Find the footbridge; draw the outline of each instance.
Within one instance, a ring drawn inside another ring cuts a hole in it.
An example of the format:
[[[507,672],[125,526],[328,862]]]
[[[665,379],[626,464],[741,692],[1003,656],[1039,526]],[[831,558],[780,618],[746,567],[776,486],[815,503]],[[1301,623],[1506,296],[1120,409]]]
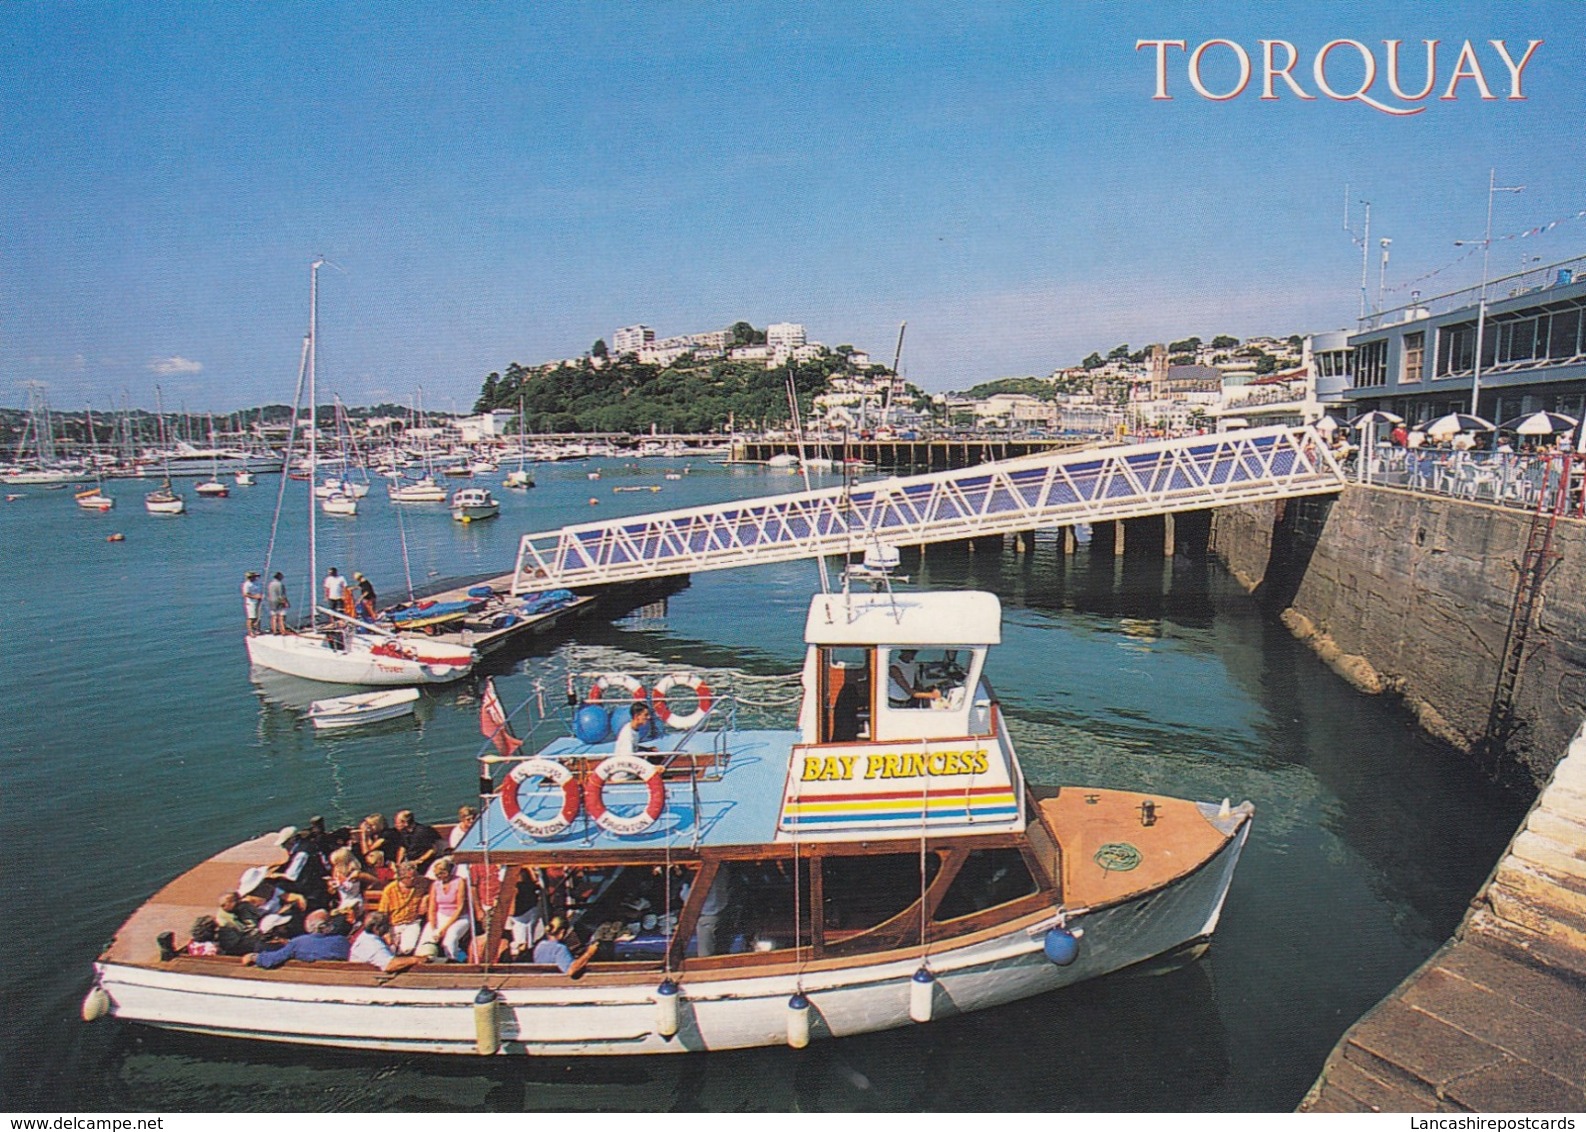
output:
[[[1083,522],[1095,523],[1341,491],[1347,480],[1314,428],[1272,427],[1130,445],[1062,452],[933,473],[581,524],[523,536],[513,578],[513,592],[604,584],[862,551],[878,543],[906,546],[976,538]]]

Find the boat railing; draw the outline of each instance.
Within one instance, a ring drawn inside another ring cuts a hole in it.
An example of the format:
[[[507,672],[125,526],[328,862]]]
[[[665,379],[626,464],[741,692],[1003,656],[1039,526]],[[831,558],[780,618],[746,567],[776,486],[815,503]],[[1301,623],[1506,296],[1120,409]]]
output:
[[[665,678],[694,677],[693,692],[698,699],[692,711],[670,713],[672,725],[655,720],[655,728],[642,739],[646,745],[656,745],[665,757],[662,769],[693,767],[695,777],[707,779],[721,775],[731,752],[730,736],[745,727],[786,729],[794,724],[802,693],[799,673],[764,676],[725,670],[696,669],[686,674],[671,670],[630,667],[621,670],[575,670],[537,675],[517,706],[510,706],[508,687],[501,688],[510,726],[521,740],[526,754],[541,750],[557,739],[571,734],[593,745],[609,740],[626,720],[620,709],[637,702],[654,705],[654,690]],[[597,740],[578,734],[578,712],[592,706],[610,713],[608,727]]]

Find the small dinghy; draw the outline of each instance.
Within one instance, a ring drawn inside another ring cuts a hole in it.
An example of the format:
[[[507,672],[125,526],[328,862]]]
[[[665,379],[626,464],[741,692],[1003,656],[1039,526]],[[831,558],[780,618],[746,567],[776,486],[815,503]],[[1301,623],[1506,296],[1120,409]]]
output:
[[[357,726],[412,714],[420,693],[414,688],[399,688],[388,690],[357,694],[312,702],[306,716],[317,729],[336,729]]]

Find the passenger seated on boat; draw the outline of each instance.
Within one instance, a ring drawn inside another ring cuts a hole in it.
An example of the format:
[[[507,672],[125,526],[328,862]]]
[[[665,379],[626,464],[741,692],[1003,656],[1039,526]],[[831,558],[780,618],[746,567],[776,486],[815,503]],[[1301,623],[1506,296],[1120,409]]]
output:
[[[395,831],[389,828],[382,814],[374,813],[363,819],[353,837],[351,843],[367,865],[370,853],[377,850],[383,853],[387,862],[395,863],[400,847],[400,840]]]
[[[395,880],[395,870],[389,862],[385,853],[378,849],[371,849],[365,856],[365,872],[374,878],[366,887],[366,895],[371,897]]]
[[[355,853],[349,846],[342,846],[330,852],[331,874],[327,881],[332,902],[339,911],[344,911],[356,917],[362,917],[365,886],[373,884],[377,878],[360,867]]]
[[[391,926],[388,918],[381,912],[371,912],[364,918],[361,928],[350,937],[348,960],[355,963],[366,963],[387,974],[396,974],[425,962],[424,958],[414,955],[397,956],[390,947]]]
[[[599,948],[599,941],[592,942],[575,959],[569,944],[577,942],[566,922],[558,915],[547,924],[545,936],[535,945],[531,961],[537,964],[553,965],[573,979],[580,977],[588,965],[595,957]]]
[[[252,905],[240,898],[236,892],[222,893],[214,918],[217,923],[217,943],[222,954],[237,956],[258,950],[265,945],[265,939],[259,928],[259,918]]]
[[[301,962],[347,960],[350,949],[349,937],[352,923],[344,917],[330,915],[321,909],[310,913],[305,922],[305,933],[288,940],[283,946],[243,955],[242,965],[254,965],[264,969],[272,969],[295,959]]]
[[[161,933],[156,939],[162,961],[169,961],[183,955],[188,956],[213,957],[221,954],[218,942],[218,924],[213,916],[203,915],[197,918],[191,928],[189,941],[179,949],[175,945],[174,933],[169,932]]]
[[[451,849],[456,849],[466,834],[478,820],[479,812],[477,807],[470,805],[464,805],[459,808],[457,822],[448,836],[448,844]]]
[[[239,882],[238,891],[244,901],[250,904],[259,921],[259,931],[267,936],[274,934],[281,938],[297,934],[301,929],[302,920],[307,911],[306,903],[301,896],[286,891],[272,880],[264,867],[256,866],[245,871]]]
[[[330,902],[327,881],[328,865],[312,838],[292,826],[287,826],[277,835],[277,844],[288,853],[286,862],[269,875],[288,892],[301,896],[309,910],[328,909]]]
[[[395,816],[395,832],[399,847],[396,859],[398,863],[412,863],[423,869],[436,857],[439,849],[444,843],[444,839],[433,827],[416,821],[411,810],[401,810]]]
[[[410,954],[416,951],[424,925],[424,905],[428,883],[420,877],[418,866],[405,862],[397,866],[395,883],[387,885],[382,894],[378,910],[388,917],[398,954]]]
[[[433,869],[434,877],[424,902],[425,920],[419,943],[421,954],[429,944],[437,945],[444,956],[452,962],[466,962],[465,942],[472,936],[472,924],[468,911],[466,881],[455,874],[452,858],[445,857],[436,861]]]
[[[888,705],[894,708],[922,707],[940,698],[940,692],[934,688],[920,688],[916,650],[905,649],[897,652],[890,663],[888,673]]]

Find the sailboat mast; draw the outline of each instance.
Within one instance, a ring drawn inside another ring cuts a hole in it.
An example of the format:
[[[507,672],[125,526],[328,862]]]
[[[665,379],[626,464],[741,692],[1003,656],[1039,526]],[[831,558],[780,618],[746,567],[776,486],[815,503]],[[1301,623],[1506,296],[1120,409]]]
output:
[[[314,628],[317,620],[318,582],[317,561],[317,521],[314,490],[317,471],[316,371],[317,337],[317,273],[324,260],[318,258],[311,266],[311,312],[309,334],[308,381],[310,417],[309,426],[309,488],[307,494],[309,518],[309,564],[308,599],[310,631]]]

